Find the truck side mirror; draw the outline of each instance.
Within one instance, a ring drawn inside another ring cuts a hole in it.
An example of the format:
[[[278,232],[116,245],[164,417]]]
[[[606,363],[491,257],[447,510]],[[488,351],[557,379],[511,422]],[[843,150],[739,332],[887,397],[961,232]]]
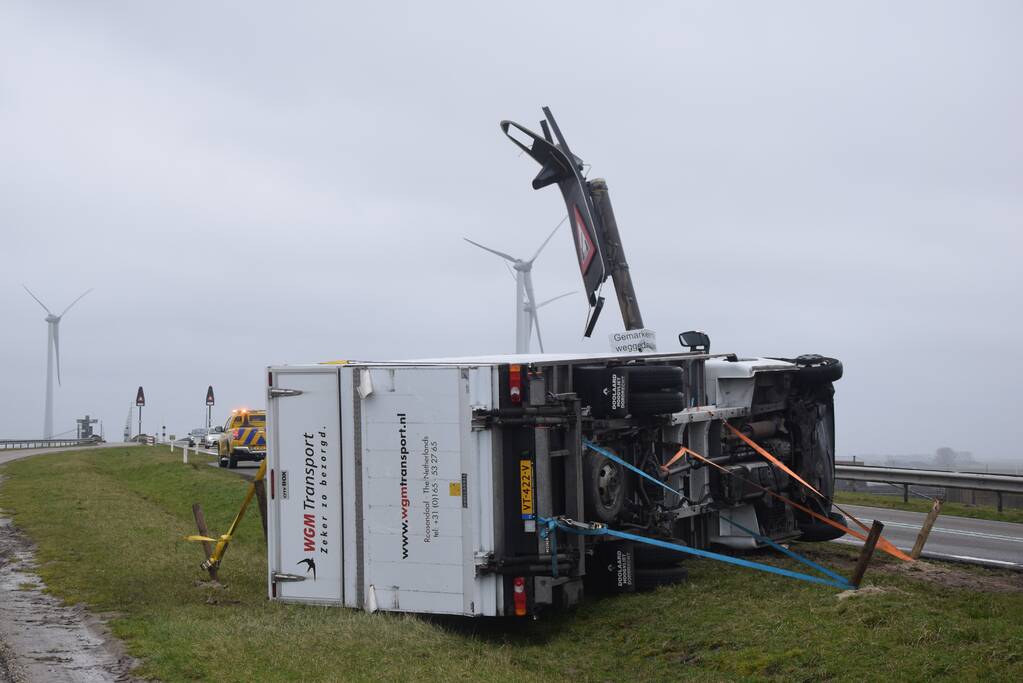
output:
[[[689,347],[690,352],[694,352],[698,351],[708,353],[710,348],[710,342],[709,337],[704,331],[692,330],[678,334],[680,345]]]

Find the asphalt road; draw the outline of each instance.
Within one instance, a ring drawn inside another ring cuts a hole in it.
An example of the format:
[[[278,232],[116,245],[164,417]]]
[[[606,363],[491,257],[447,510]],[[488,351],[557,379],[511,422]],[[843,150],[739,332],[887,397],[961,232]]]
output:
[[[922,555],[926,558],[956,561],[1019,570],[1023,570],[1023,524],[984,520],[950,516],[939,516],[932,530]],[[922,513],[851,505],[842,506],[868,526],[876,519],[885,524],[883,535],[896,546],[908,552],[912,549],[926,515]],[[847,536],[834,542],[858,545],[863,545],[861,540]]]

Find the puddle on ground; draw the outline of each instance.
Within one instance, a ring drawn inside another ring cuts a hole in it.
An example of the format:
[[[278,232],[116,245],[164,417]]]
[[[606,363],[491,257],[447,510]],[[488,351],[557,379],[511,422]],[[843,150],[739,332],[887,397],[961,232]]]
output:
[[[31,544],[6,518],[0,517],[0,683],[70,682],[77,683],[100,683],[137,680],[130,673],[136,662],[124,653],[122,644],[111,636],[101,620],[80,606],[63,606],[59,600],[42,592],[43,583],[36,573]]]

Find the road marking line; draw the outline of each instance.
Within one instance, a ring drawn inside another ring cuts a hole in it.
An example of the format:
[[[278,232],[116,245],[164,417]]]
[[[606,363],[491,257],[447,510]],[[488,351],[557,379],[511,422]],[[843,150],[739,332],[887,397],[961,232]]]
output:
[[[1019,543],[1023,543],[1023,537],[1017,537],[973,531],[953,529],[941,527],[934,527],[930,533],[943,533],[947,534],[958,535]],[[921,525],[916,525],[908,523],[880,520],[887,526],[910,529],[919,531]]]
[[[942,554],[935,554],[941,556],[948,557],[970,561],[976,561],[992,563],[1009,566],[1019,566],[1018,564],[1010,561],[1006,561],[987,558],[982,558],[970,556],[949,554],[948,555]]]
[[[992,564],[1003,566],[1016,568],[1023,567],[1023,564],[1002,560],[963,555],[930,552],[925,550],[924,557],[930,559],[960,560],[971,563]],[[830,541],[834,543],[859,546],[863,543],[857,539],[851,539],[841,538]]]

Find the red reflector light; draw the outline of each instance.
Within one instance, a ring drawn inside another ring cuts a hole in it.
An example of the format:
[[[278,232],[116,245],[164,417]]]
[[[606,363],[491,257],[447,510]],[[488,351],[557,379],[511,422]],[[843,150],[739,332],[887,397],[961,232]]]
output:
[[[527,600],[525,582],[525,577],[515,577],[513,580],[513,599],[515,614],[517,616],[525,616],[527,613]]]
[[[234,430],[233,431],[233,438],[237,439],[240,438],[241,429],[236,429]]]
[[[522,378],[521,365],[511,365],[509,368],[509,391],[511,403],[520,404],[522,399],[521,390]]]

